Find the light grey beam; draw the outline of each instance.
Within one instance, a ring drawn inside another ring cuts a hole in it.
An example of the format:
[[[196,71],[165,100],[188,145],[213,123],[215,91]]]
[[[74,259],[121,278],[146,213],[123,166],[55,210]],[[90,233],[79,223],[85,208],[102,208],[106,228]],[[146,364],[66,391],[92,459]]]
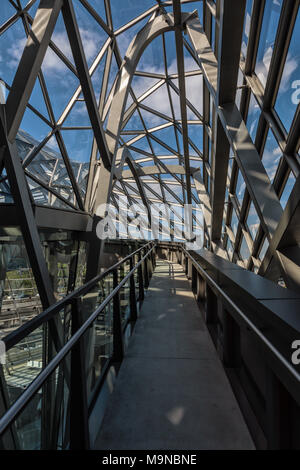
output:
[[[107,193],[102,189],[102,178],[100,170],[101,181],[98,182],[99,190],[97,196],[96,205],[109,202],[114,174],[114,166],[118,166],[117,155],[117,150],[125,109],[127,99],[132,79],[139,60],[144,50],[151,41],[160,34],[173,28],[173,20],[171,15],[169,15],[170,24],[166,21],[164,17],[160,16],[145,25],[138,33],[128,48],[126,55],[126,60],[123,61],[118,77],[115,89],[115,93],[111,105],[107,125],[106,135],[108,148],[112,156],[112,170],[110,180],[108,186],[106,183]]]
[[[136,167],[136,171],[139,177],[140,176],[146,176],[156,174],[185,174],[185,169],[183,166],[174,164],[169,164],[171,165],[165,165],[165,168],[156,165],[152,165],[140,167]],[[122,173],[122,178],[124,179],[132,177],[132,175],[131,170],[123,170]],[[197,171],[198,171],[198,168],[194,168],[192,167],[190,168],[191,174],[192,174]]]
[[[231,103],[235,101],[241,45],[242,39],[246,0],[241,0],[237,2],[234,0],[220,0],[220,25],[218,51],[218,68],[216,98],[216,106],[221,106],[226,103]],[[211,241],[217,240],[221,239],[222,225],[225,198],[226,184],[230,146],[219,116],[216,116],[215,135],[212,155],[211,176],[212,223],[211,224]]]
[[[259,155],[250,137],[247,128],[237,107],[234,102],[215,107],[219,116],[230,144],[235,153],[238,164],[242,173],[248,190],[254,203],[262,224],[269,238],[273,235],[277,225],[277,221],[281,219],[282,209],[279,200],[271,184],[265,169],[262,163]],[[218,66],[217,61],[212,51],[208,40],[200,24],[198,19],[194,19],[187,24],[187,29],[191,42],[199,57],[203,71],[203,75],[215,102],[217,101]]]

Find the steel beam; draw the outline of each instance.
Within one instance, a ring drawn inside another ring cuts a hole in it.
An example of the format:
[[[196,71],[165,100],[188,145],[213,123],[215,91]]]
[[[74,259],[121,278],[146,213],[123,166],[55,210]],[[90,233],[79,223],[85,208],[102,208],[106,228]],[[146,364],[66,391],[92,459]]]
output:
[[[63,16],[72,51],[79,78],[92,127],[99,151],[101,159],[106,168],[110,168],[111,160],[103,130],[90,76],[86,60],[78,26],[72,2],[71,0],[64,0],[62,11]]]
[[[262,224],[269,238],[273,235],[278,221],[281,217],[282,213],[281,205],[268,177],[259,155],[250,137],[247,128],[235,103],[231,102],[215,107],[221,121],[225,132],[232,148],[235,153],[237,162],[242,173],[248,190],[254,203]],[[200,24],[198,19],[194,19],[187,24],[187,30],[192,44],[197,52],[203,72],[203,76],[216,104],[217,102],[218,64],[213,53],[208,40]]]
[[[8,138],[12,143],[15,138],[24,114],[29,99],[44,58],[59,14],[62,6],[63,0],[41,0],[32,25],[32,28],[28,37],[10,92],[7,99],[6,112]]]
[[[55,299],[47,266],[40,240],[36,224],[28,188],[25,176],[15,143],[12,144],[8,139],[5,121],[5,117],[4,104],[0,108],[0,133],[1,141],[5,147],[4,160],[5,166],[9,180],[14,202],[18,210],[19,224],[21,228],[26,248],[40,296],[44,310],[50,305],[55,302]]]
[[[242,37],[246,1],[244,0],[237,2],[234,0],[220,0],[220,17],[218,53],[218,67],[216,97],[216,106],[221,106],[226,103],[230,103],[235,101],[236,90]],[[226,184],[230,146],[219,117],[217,115],[215,129],[215,135],[212,155],[211,186],[212,213],[211,240],[221,240],[222,222],[224,208]]]

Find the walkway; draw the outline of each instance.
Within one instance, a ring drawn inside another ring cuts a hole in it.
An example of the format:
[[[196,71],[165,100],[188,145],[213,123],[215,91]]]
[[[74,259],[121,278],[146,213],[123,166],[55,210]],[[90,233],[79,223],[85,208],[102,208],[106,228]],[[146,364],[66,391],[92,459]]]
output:
[[[158,449],[162,450],[171,449],[181,450],[198,449],[253,449],[252,441],[223,369],[201,316],[187,279],[180,265],[163,260],[159,260],[148,291],[124,360],[96,442],[95,449]]]

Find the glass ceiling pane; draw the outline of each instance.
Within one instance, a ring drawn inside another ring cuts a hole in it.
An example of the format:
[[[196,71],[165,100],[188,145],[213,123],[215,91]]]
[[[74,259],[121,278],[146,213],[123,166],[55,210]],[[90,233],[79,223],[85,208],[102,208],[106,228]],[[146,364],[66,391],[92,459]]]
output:
[[[300,50],[299,46],[300,40],[300,12],[299,10],[297,17],[286,61],[284,68],[277,99],[275,105],[275,109],[288,132],[289,130],[297,107],[300,101]]]
[[[267,79],[273,51],[277,28],[279,20],[282,3],[282,0],[268,0],[265,5],[264,14],[258,50],[255,71],[262,84],[265,86]]]
[[[253,94],[251,92],[251,97],[249,105],[248,113],[246,122],[249,133],[253,142],[255,142],[256,133],[259,119],[261,112],[260,108]]]
[[[75,65],[62,15],[60,13],[51,40],[72,65],[68,66],[49,46],[41,68],[46,89],[42,89],[39,80],[35,83],[29,102],[46,119],[42,119],[28,108],[24,115],[19,133],[25,141],[27,133],[29,142],[22,159],[54,129],[57,122],[61,126],[55,135],[61,139],[58,146],[55,136],[50,139],[47,144],[35,157],[27,168],[31,176],[28,180],[34,199],[37,203],[69,208],[67,202],[76,205],[72,183],[72,172],[68,173],[64,160],[68,158],[81,196],[85,194],[93,136],[91,124],[78,78],[71,70]],[[160,156],[165,165],[182,163],[183,141],[178,79],[165,83],[140,103],[135,103],[136,109],[122,131],[120,142],[128,144],[133,159],[141,160],[142,167],[157,165],[156,156]],[[92,65],[108,36],[97,20],[89,12],[89,4],[108,25],[103,0],[89,0],[83,4],[78,0],[72,0],[88,66]],[[119,70],[118,64],[122,59],[132,39],[149,19],[148,15],[116,37],[117,44],[107,76],[108,81],[106,93],[101,93],[107,53],[103,53],[103,58],[93,74],[92,81],[97,102],[102,106],[104,126],[109,114],[109,107],[98,99],[103,96],[107,99]],[[187,117],[198,125],[188,124],[189,154],[193,158],[193,166],[200,167],[203,128],[199,123],[202,113],[203,78],[199,73],[186,78],[186,93],[193,109],[187,108]],[[174,31],[165,33],[166,69],[164,61],[163,39],[160,35],[148,46],[142,55],[137,70],[161,75],[164,80],[165,74],[178,74]],[[1,38],[4,48],[0,55],[4,59],[0,66],[0,77],[5,79],[11,84],[26,41],[26,37],[22,21],[18,20]],[[186,175],[179,174],[175,179],[169,173],[159,176],[146,176],[147,193],[154,199],[165,194],[168,201],[178,204],[183,203],[183,187]],[[140,15],[150,7],[159,7],[155,0],[109,0],[114,31]],[[159,82],[159,77],[145,77],[135,75],[132,82],[133,93],[137,98]],[[116,191],[126,192],[140,200],[136,182],[131,180],[114,186]],[[194,71],[200,68],[184,46],[184,59],[185,71]],[[197,7],[201,18],[203,9],[202,1],[182,4],[182,11],[192,11]],[[37,0],[28,11],[33,17],[39,4]],[[134,102],[129,94],[127,106]],[[151,129],[171,123],[157,131]],[[51,108],[54,115],[55,122],[51,122]],[[192,193],[197,197],[197,191],[192,186]],[[168,10],[173,11],[173,7],[169,5]],[[140,104],[148,109],[139,108]]]
[[[154,0],[127,0],[126,2],[123,0],[111,0],[110,2],[113,21],[113,26],[115,30],[119,28],[133,19],[137,17],[142,13],[151,7],[155,5]]]
[[[241,49],[243,54],[245,58],[247,53],[249,35],[250,31],[251,18],[252,10],[253,0],[247,0],[244,24],[243,36],[242,43],[242,47]]]
[[[22,21],[19,19],[4,32],[1,36],[0,72],[0,78],[6,82],[11,85],[21,57],[26,43],[26,37]]]
[[[282,153],[278,144],[271,129],[270,128],[267,138],[263,154],[262,161],[264,165],[271,182],[273,181],[278,165]]]
[[[16,9],[8,2],[1,2],[1,11],[0,26],[3,24],[16,13]]]

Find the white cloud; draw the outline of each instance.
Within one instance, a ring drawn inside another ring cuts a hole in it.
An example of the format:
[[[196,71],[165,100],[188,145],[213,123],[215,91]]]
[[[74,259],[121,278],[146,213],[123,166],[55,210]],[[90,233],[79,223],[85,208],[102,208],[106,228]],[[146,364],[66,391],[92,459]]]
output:
[[[290,52],[287,57],[285,66],[284,68],[282,77],[280,85],[280,93],[284,93],[289,89],[291,88],[292,82],[291,84],[291,79],[293,72],[297,69],[298,65],[297,60],[291,56]]]
[[[102,44],[102,41],[100,35],[86,29],[80,28],[80,33],[86,57],[88,62],[95,57]],[[67,70],[64,63],[50,47],[47,50],[42,66],[45,71],[56,73]],[[55,32],[51,38],[54,43],[67,58],[73,63],[73,59],[72,52],[66,31],[61,31],[59,32]],[[26,38],[19,39],[7,52],[10,58],[8,62],[8,67],[15,67],[19,62],[26,44]]]
[[[143,101],[144,104],[159,112],[171,117],[171,110],[166,85],[162,85],[161,87]],[[188,99],[198,110],[202,111],[202,93],[203,81],[201,76],[197,75],[186,78],[186,94]],[[180,105],[179,96],[171,88],[171,93],[175,119],[181,119]],[[141,96],[145,91],[145,84],[144,77],[136,77],[134,83],[134,91],[137,97]],[[154,127],[162,122],[161,118],[155,115],[147,114],[148,122],[149,125]],[[185,71],[195,70],[195,60],[191,57],[187,57],[185,60]],[[164,70],[150,66],[148,67],[144,64],[142,68],[138,68],[138,70],[153,73],[164,73]],[[176,60],[174,60],[168,69],[169,73],[177,73],[177,67]],[[194,119],[195,117],[191,110],[187,106],[187,115],[188,119]],[[173,82],[178,89],[178,80],[174,78]]]
[[[7,51],[9,58],[7,61],[7,65],[11,68],[15,68],[18,64],[21,58],[26,42],[26,38],[24,38],[17,40],[10,49],[9,47]]]

